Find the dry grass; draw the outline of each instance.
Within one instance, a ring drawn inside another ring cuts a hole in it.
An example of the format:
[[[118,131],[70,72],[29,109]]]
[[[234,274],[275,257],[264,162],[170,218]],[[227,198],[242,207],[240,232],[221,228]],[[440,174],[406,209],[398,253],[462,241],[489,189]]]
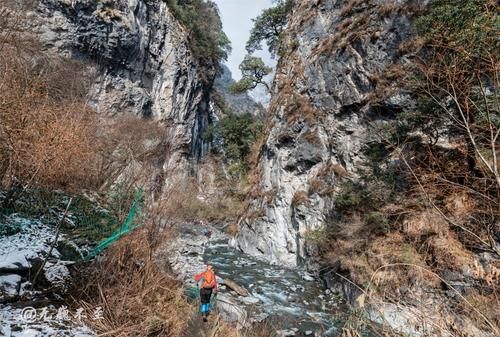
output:
[[[97,307],[102,307],[104,312],[103,320],[95,320],[88,316],[86,323],[97,332],[98,336],[129,337],[155,336],[170,337],[203,337],[208,333],[212,337],[274,337],[274,331],[270,326],[261,325],[257,328],[239,330],[233,325],[225,322],[215,313],[207,324],[200,323],[197,304],[189,301],[184,294],[183,285],[166,274],[166,270],[159,268],[165,261],[159,260],[155,253],[158,247],[174,239],[177,234],[164,220],[169,205],[160,204],[149,209],[143,227],[117,242],[106,251],[105,256],[80,270],[81,282],[74,286],[74,304],[91,312]]]
[[[351,0],[345,4],[342,8],[340,12],[340,16],[342,17],[346,17],[351,15],[358,11],[363,9],[362,5],[366,5],[370,4],[370,1],[360,0]]]
[[[98,153],[98,148],[95,144],[97,117],[84,103],[86,77],[81,72],[82,64],[54,56],[44,52],[38,44],[29,40],[17,40],[15,33],[8,41],[2,41],[0,47],[0,88],[2,95],[0,102],[0,139],[0,183],[6,187],[17,185],[30,185],[46,187],[71,189],[91,186],[96,182],[97,174],[95,163]]]
[[[416,241],[420,241],[424,237],[428,237],[432,235],[439,235],[441,236],[448,231],[448,225],[444,219],[435,211],[430,210],[428,211],[420,212],[416,212],[407,216],[403,223],[403,231],[411,240]]]
[[[0,184],[4,187],[20,186],[77,191],[85,188],[106,190],[119,179],[121,183],[132,185],[148,174],[147,167],[153,158],[153,154],[162,155],[163,136],[164,128],[151,122],[131,117],[125,117],[109,119],[99,118],[95,112],[86,105],[86,96],[94,75],[90,66],[81,62],[67,59],[52,53],[38,43],[35,37],[25,30],[25,7],[5,7],[1,4],[0,11],[8,14],[0,20],[0,72],[2,96],[0,102]]]
[[[332,196],[335,191],[335,178],[344,178],[349,177],[349,173],[340,165],[336,163],[329,163],[323,166],[317,173],[314,178],[309,181],[309,191],[308,189],[310,195],[316,193],[322,196]]]
[[[251,222],[263,217],[266,213],[265,209],[263,208],[259,208],[261,209],[253,209],[246,213],[245,219],[246,219]]]
[[[309,143],[315,145],[321,145],[322,143],[322,141],[317,131],[315,131],[309,130],[301,135],[301,137]]]
[[[292,205],[296,207],[301,205],[305,205],[309,204],[309,193],[305,191],[297,191],[294,195],[292,199]]]
[[[194,309],[184,298],[181,284],[169,278],[158,268],[152,257],[154,247],[150,245],[148,229],[144,228],[118,242],[106,252],[106,256],[101,261],[93,263],[84,274],[89,276],[86,286],[78,289],[79,295],[78,302],[89,308],[102,307],[104,311],[104,320],[90,320],[86,322],[99,334],[117,336],[181,336],[188,324],[188,318],[192,316]]]
[[[179,181],[167,191],[164,191],[164,196],[161,201],[164,205],[163,213],[168,215],[172,222],[201,220],[206,221],[225,221],[234,222],[243,211],[244,206],[244,202],[236,198],[230,196],[223,193],[211,196],[207,201],[200,194],[200,190],[197,181],[188,178],[183,181]]]
[[[361,41],[372,35],[376,28],[368,26],[372,17],[370,12],[365,12],[353,18],[345,19],[338,24],[334,34],[320,41],[313,50],[311,56],[312,62],[316,62],[321,56],[331,56],[334,52],[339,53],[343,52],[356,41]]]
[[[287,124],[292,124],[298,121],[303,121],[311,125],[318,122],[316,121],[321,118],[322,114],[319,109],[315,108],[311,103],[311,100],[307,97],[298,93],[294,92],[293,94],[287,96],[285,92],[281,94],[286,96],[287,101],[285,105],[285,115],[287,120]]]
[[[389,15],[398,14],[404,11],[407,6],[406,5],[395,0],[391,0],[389,1],[385,1],[380,5],[377,8],[378,13],[381,18],[385,18],[391,16]]]

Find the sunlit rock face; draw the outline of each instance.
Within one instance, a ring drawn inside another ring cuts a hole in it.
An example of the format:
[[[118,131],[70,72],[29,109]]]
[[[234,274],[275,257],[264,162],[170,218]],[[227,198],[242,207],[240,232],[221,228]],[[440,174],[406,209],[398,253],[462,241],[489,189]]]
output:
[[[233,78],[231,71],[227,66],[223,65],[221,74],[216,79],[214,83],[214,87],[218,94],[224,99],[225,111],[239,115],[249,113],[259,118],[265,118],[265,110],[263,106],[253,99],[246,93],[239,94],[235,94],[230,91],[230,87],[236,82]]]
[[[258,178],[250,195],[248,210],[241,219],[237,244],[243,251],[280,264],[295,266],[306,261],[310,253],[305,243],[306,235],[320,231],[334,210],[333,203],[339,176],[349,175],[354,178],[364,159],[363,151],[376,137],[371,127],[384,124],[397,113],[412,106],[413,101],[391,85],[387,71],[406,61],[399,49],[413,34],[412,22],[399,11],[391,11],[384,8],[385,1],[367,1],[361,9],[349,10],[349,1],[321,0],[298,0],[290,20],[283,46],[286,51],[278,62],[270,111],[270,127],[266,143],[261,150],[259,163],[255,173]]]
[[[63,55],[83,61],[94,75],[90,81],[89,103],[100,113],[108,115],[130,115],[157,120],[165,126],[165,135],[169,145],[168,154],[158,163],[160,171],[189,173],[191,164],[207,153],[208,145],[202,139],[202,134],[214,117],[210,105],[211,78],[215,77],[215,70],[199,67],[189,48],[187,33],[174,18],[163,1],[126,0],[112,1],[77,0],[40,0],[32,12],[34,28],[45,45]]]

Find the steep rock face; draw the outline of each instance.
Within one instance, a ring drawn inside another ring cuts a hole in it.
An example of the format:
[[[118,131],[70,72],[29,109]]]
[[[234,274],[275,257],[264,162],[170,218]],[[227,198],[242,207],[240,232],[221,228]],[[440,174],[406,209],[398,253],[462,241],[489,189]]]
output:
[[[333,203],[336,185],[340,176],[355,177],[355,171],[362,165],[365,147],[374,139],[372,125],[382,125],[396,113],[411,106],[411,99],[392,87],[390,74],[404,59],[399,50],[402,45],[413,34],[412,23],[398,9],[402,2],[394,2],[389,9],[385,1],[371,1],[299,0],[291,17],[283,45],[287,51],[279,62],[274,83],[270,127],[266,143],[262,148],[260,161],[257,169],[258,183],[254,186],[249,208],[240,222],[240,231],[237,241],[241,250],[274,262],[292,266],[303,263],[308,256],[305,238],[310,234],[318,233],[334,210]]]
[[[202,79],[202,70],[206,79],[214,76],[214,69],[200,69],[189,49],[187,33],[173,17],[164,1],[128,0],[109,1],[73,0],[40,0],[37,7],[33,12],[34,28],[43,42],[49,47],[66,56],[88,62],[95,75],[92,79],[89,101],[99,112],[111,115],[119,115],[128,114],[157,120],[166,126],[166,132],[171,148],[169,155],[161,164],[163,172],[181,171],[185,172],[192,159],[199,159],[207,149],[208,145],[202,141],[201,134],[213,117],[209,104],[210,82]]]
[[[250,113],[255,116],[260,117],[264,117],[264,108],[250,97],[247,93],[239,94],[232,94],[229,89],[231,85],[235,83],[231,71],[227,66],[223,65],[222,68],[222,72],[216,79],[214,83],[214,87],[224,100],[225,108],[231,112],[239,115],[247,113]]]

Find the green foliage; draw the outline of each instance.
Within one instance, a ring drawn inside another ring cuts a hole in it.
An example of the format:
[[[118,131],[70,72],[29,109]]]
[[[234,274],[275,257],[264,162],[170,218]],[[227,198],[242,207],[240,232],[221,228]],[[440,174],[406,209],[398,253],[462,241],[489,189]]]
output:
[[[363,196],[358,192],[362,191],[362,188],[358,187],[358,185],[351,182],[347,182],[349,183],[344,183],[341,189],[341,193],[336,197],[335,202],[335,207],[338,212],[343,213],[352,210],[357,209],[361,204]]]
[[[389,222],[387,218],[383,213],[374,211],[375,212],[369,212],[365,217],[365,223],[372,228],[372,230],[378,233],[387,233],[389,230]]]
[[[230,114],[211,126],[204,135],[205,140],[221,144],[222,148],[227,159],[232,162],[246,163],[247,156],[250,154],[252,144],[256,141],[263,130],[263,124],[250,114],[238,115]]]
[[[265,86],[269,92],[270,90],[269,85],[265,82],[264,78],[272,72],[272,68],[265,65],[264,61],[260,57],[256,57],[247,55],[244,60],[239,67],[242,73],[242,79],[231,86],[229,90],[234,93],[242,93],[255,88],[260,84]]]
[[[453,115],[458,115],[456,109],[461,108],[469,117],[469,122],[478,129],[472,131],[489,130],[489,123],[500,127],[500,115],[491,109],[497,104],[492,101],[494,95],[483,97],[480,87],[493,89],[496,81],[491,59],[498,55],[500,42],[499,37],[500,19],[490,4],[482,0],[437,0],[431,2],[430,8],[415,20],[420,35],[424,41],[424,51],[416,64],[415,71],[412,75],[411,80],[403,85],[417,97],[417,105],[415,109],[399,114],[394,122],[388,126],[385,133],[393,144],[400,144],[410,141],[416,132],[424,134],[434,141],[444,134],[456,136],[464,133],[463,122],[459,116],[449,119]],[[492,112],[489,117],[485,114],[488,109]],[[456,101],[450,98],[455,95]]]
[[[221,61],[226,60],[231,50],[230,42],[223,30],[217,6],[214,2],[201,0],[164,0],[175,17],[189,32],[190,44],[191,50],[202,66],[213,66],[218,68]]]
[[[315,243],[320,244],[324,243],[328,240],[329,236],[329,234],[325,228],[318,228],[320,229],[315,229],[309,230],[306,232],[304,236],[306,241]]]
[[[14,235],[21,231],[21,227],[19,224],[15,223],[11,223],[6,220],[7,219],[1,219],[4,217],[0,217],[0,237],[5,236],[9,236]]]
[[[292,11],[294,4],[294,0],[278,0],[276,6],[270,8],[263,11],[262,14],[255,19],[253,19],[254,25],[253,29],[251,30],[251,34],[246,46],[247,51],[251,54],[257,50],[262,50],[262,41],[266,41],[270,54],[275,55],[278,51],[280,42],[288,21],[288,14]]]
[[[494,136],[500,131],[500,114],[498,102],[498,57],[500,50],[500,19],[497,6],[494,1],[474,0],[436,0],[431,3],[429,10],[417,19],[417,26],[424,43],[422,57],[415,61],[416,73],[408,88],[418,97],[418,105],[414,120],[400,119],[400,131],[411,133],[420,131],[433,140],[437,140],[440,136],[449,136],[464,143],[467,160],[467,167],[462,174],[476,176],[489,176],[496,180],[498,187],[500,180],[494,159],[497,151],[494,144],[498,141]]]
[[[483,0],[438,0],[432,2],[429,12],[417,19],[417,26],[421,34],[431,41],[445,43],[451,48],[461,50],[466,53],[480,57],[485,54],[498,53],[500,42],[498,36],[500,24],[500,20],[494,7],[495,4],[489,4],[494,8],[488,9],[488,4]]]
[[[425,93],[420,96],[418,109],[421,113],[420,120],[427,119],[425,125],[429,125],[434,122],[433,129],[437,128],[435,120],[444,109],[449,111],[460,108],[471,115],[470,121],[488,123],[485,112],[497,104],[489,101],[493,97],[484,97],[479,87],[495,89],[496,81],[496,66],[495,61],[500,51],[500,18],[497,14],[495,4],[486,2],[482,0],[438,0],[433,1],[428,12],[417,19],[417,25],[420,35],[425,39],[427,52],[424,58],[425,69],[424,73],[418,73],[414,80],[414,89]],[[451,96],[455,96],[456,100],[450,101]],[[495,114],[490,115],[493,119]],[[497,121],[496,127],[500,126]]]

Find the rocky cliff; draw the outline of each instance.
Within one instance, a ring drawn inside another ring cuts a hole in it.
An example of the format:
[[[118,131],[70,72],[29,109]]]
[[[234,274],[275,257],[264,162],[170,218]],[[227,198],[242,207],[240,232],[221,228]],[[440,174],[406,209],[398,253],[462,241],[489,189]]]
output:
[[[69,0],[40,0],[32,10],[33,28],[44,43],[60,54],[83,61],[89,65],[89,70],[95,74],[91,80],[89,103],[101,113],[109,115],[130,115],[157,120],[166,128],[165,133],[171,148],[168,157],[163,158],[157,166],[160,172],[187,172],[190,164],[200,158],[209,146],[201,139],[201,134],[213,118],[209,102],[212,83],[210,79],[215,76],[215,69],[199,66],[189,48],[188,34],[174,18],[164,1],[126,0],[113,1]]]
[[[404,2],[370,1],[302,0],[297,2],[290,19],[281,50],[287,50],[279,61],[274,82],[267,140],[261,150],[259,163],[256,169],[257,180],[249,201],[250,206],[240,222],[240,231],[237,241],[241,250],[274,262],[290,266],[301,264],[308,256],[305,237],[323,227],[334,210],[333,200],[339,177],[354,177],[363,162],[365,148],[374,138],[369,126],[385,124],[394,114],[412,106],[412,100],[393,87],[391,70],[406,60],[399,50],[413,33],[412,23],[400,10]]]
[[[265,109],[248,95],[247,93],[237,94],[233,94],[228,88],[235,83],[231,71],[227,66],[223,65],[222,68],[222,72],[216,79],[213,86],[223,101],[221,102],[215,102],[222,106],[220,108],[238,115],[249,113],[257,117],[264,118],[265,114]]]

